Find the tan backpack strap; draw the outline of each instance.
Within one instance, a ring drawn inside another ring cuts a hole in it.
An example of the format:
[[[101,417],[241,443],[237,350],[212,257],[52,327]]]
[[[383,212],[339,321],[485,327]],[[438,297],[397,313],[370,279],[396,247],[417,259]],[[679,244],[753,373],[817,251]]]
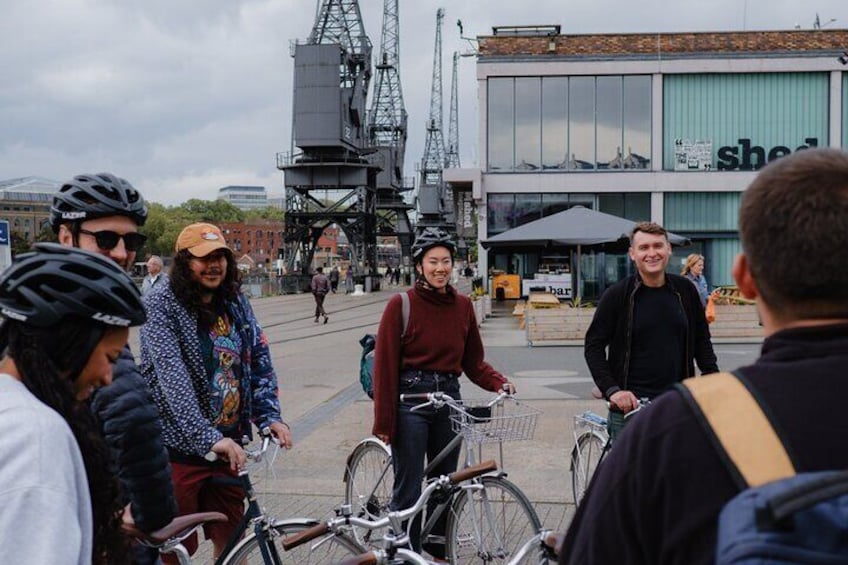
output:
[[[780,438],[774,429],[760,404],[745,384],[734,374],[724,372],[702,377],[687,379],[682,383],[691,396],[692,403],[698,410],[706,427],[711,430],[720,448],[724,451],[729,463],[747,486],[752,487],[795,475],[795,468]]]

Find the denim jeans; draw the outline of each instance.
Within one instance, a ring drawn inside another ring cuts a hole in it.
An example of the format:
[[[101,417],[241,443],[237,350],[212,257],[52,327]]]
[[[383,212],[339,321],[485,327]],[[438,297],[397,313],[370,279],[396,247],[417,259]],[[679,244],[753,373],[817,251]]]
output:
[[[421,493],[424,476],[425,458],[429,461],[435,458],[439,453],[456,435],[452,430],[449,417],[451,412],[447,406],[440,409],[429,407],[411,412],[412,408],[421,401],[399,402],[395,435],[392,442],[394,478],[394,484],[390,508],[397,511],[414,505]],[[456,375],[441,374],[429,371],[407,371],[402,372],[400,379],[400,393],[405,394],[444,391],[456,400],[460,398],[459,384]],[[444,558],[444,536],[448,512],[444,512],[434,525],[430,535],[439,536],[439,541],[425,544],[423,548],[435,557]],[[458,447],[428,474],[428,479],[456,471],[460,451]],[[421,551],[421,513],[414,518],[410,533],[412,549],[416,551]],[[427,506],[428,515],[437,504],[431,500]]]

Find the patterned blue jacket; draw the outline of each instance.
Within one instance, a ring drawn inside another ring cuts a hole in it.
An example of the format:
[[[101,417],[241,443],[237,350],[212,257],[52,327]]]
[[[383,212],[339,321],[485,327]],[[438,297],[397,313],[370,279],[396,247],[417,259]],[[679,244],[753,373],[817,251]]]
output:
[[[204,456],[223,435],[212,423],[214,417],[209,388],[209,378],[201,353],[197,316],[186,309],[177,299],[169,285],[159,285],[143,298],[147,313],[147,321],[140,331],[141,351],[141,371],[150,387],[162,418],[164,443],[170,449],[189,455]],[[259,325],[247,298],[240,293],[238,300],[227,304],[228,312],[239,333],[243,344],[241,358],[244,374],[241,382],[242,398],[250,400],[242,403],[240,421],[243,428],[239,434],[251,437],[250,422],[261,428],[282,420],[276,376],[272,364],[266,336]]]

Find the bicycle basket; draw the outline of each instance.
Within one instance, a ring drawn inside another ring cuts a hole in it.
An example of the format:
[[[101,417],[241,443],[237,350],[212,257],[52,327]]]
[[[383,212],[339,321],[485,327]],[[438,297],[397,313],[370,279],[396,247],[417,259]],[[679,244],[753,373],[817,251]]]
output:
[[[454,411],[450,416],[453,430],[457,433],[462,434],[466,442],[477,443],[489,443],[532,439],[535,431],[537,417],[542,411],[513,399],[509,399],[489,408],[484,402],[466,401],[462,402],[462,411]]]

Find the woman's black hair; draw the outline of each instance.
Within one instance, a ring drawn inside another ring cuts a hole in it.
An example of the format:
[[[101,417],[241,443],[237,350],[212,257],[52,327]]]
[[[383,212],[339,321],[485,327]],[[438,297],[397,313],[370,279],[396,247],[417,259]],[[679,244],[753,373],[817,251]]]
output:
[[[232,253],[227,249],[225,251],[227,259],[227,266],[224,280],[215,295],[211,304],[203,303],[204,290],[193,278],[190,263],[193,257],[188,250],[182,250],[175,255],[170,274],[170,285],[178,301],[198,316],[198,322],[201,328],[211,327],[218,315],[222,311],[225,302],[237,300],[241,286],[240,276]]]
[[[99,340],[92,340],[92,336],[102,336],[111,329],[103,324],[75,317],[66,317],[61,324],[52,327],[38,328],[8,318],[0,327],[0,350],[5,349],[5,355],[13,360],[23,383],[32,394],[66,420],[78,444],[84,463],[92,505],[94,530],[92,562],[96,564],[129,562],[127,539],[120,531],[123,506],[118,482],[110,466],[110,453],[88,403],[77,401],[73,383],[91,355]]]

